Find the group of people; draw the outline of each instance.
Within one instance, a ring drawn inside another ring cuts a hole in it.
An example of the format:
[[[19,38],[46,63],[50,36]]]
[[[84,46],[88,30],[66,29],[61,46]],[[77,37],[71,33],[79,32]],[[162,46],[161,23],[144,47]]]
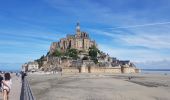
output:
[[[11,77],[10,73],[6,73],[5,72],[4,77],[0,75],[0,91],[3,95],[3,100],[9,100],[9,95],[11,88],[12,82],[11,81]]]

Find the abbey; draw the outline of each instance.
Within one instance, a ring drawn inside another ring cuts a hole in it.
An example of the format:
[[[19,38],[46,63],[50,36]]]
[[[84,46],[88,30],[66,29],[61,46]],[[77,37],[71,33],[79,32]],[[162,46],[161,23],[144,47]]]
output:
[[[73,35],[68,34],[66,37],[66,38],[59,39],[61,40],[58,42],[53,42],[50,47],[50,54],[54,53],[57,49],[62,51],[63,52],[64,52],[68,49],[72,48],[82,51],[88,51],[89,48],[93,46],[94,46],[98,47],[97,46],[96,42],[91,40],[88,33],[84,32],[81,32],[80,28],[80,24],[78,22],[76,28],[76,33],[77,34]]]
[[[43,56],[40,58],[31,63],[27,63],[23,65],[23,70],[28,72],[31,71],[33,72],[38,70],[46,72],[54,72],[58,71],[58,72],[62,71],[62,73],[114,73],[137,73],[141,71],[130,61],[128,60],[120,60],[115,57],[111,57],[107,54],[97,48],[96,49],[97,45],[96,42],[90,39],[89,34],[85,32],[81,32],[79,23],[77,23],[76,30],[76,34],[72,35],[68,35],[64,38],[61,39],[57,42],[53,42],[50,47],[49,54],[48,52],[46,56]],[[56,55],[58,51],[61,55]],[[76,50],[75,51],[75,52],[72,51]],[[36,67],[38,66],[39,68]]]

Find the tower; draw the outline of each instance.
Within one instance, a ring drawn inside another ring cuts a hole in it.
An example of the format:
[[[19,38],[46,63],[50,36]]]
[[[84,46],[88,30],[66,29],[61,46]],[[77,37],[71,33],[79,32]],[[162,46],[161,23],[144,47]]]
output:
[[[79,21],[76,26],[76,33],[77,37],[81,37],[80,26]]]

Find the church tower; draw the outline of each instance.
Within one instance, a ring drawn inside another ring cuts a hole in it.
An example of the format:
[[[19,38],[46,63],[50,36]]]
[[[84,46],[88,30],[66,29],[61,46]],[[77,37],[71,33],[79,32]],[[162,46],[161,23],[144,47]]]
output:
[[[81,37],[80,25],[78,21],[76,28],[76,33],[77,37]]]

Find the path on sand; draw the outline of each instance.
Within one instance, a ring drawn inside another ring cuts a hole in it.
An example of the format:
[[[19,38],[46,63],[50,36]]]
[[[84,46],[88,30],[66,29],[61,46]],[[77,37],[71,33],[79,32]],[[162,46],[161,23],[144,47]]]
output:
[[[12,86],[9,97],[9,100],[20,100],[21,84],[22,86],[21,79],[21,78],[14,75],[12,75]],[[1,92],[0,95],[0,100],[3,100],[3,97]]]

